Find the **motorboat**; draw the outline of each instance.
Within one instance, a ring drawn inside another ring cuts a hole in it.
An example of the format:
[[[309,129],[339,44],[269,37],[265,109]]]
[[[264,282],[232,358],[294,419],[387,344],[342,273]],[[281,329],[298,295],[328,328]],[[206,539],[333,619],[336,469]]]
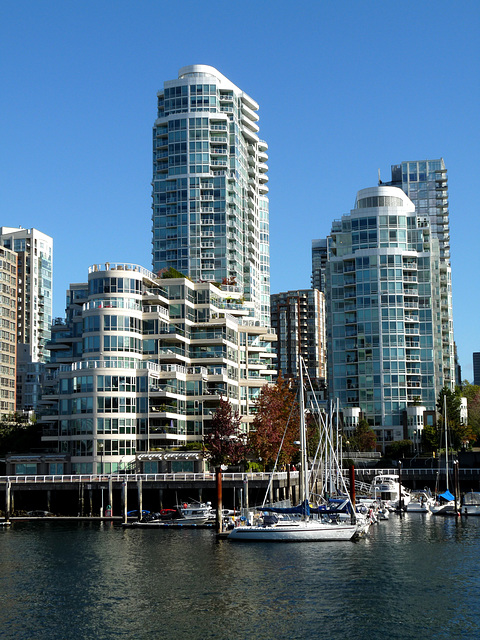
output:
[[[462,503],[461,512],[465,515],[480,515],[480,492],[468,492],[464,495]]]
[[[400,508],[400,494],[403,508],[411,502],[411,493],[402,486],[400,491],[400,480],[399,475],[393,474],[382,474],[374,477],[371,487],[371,495],[376,500],[381,500],[384,505],[391,511],[393,511]]]
[[[179,521],[184,524],[190,523],[191,524],[205,524],[211,517],[212,511],[213,513],[211,502],[203,503],[195,502],[193,503],[184,503],[177,505],[177,509],[180,515]]]
[[[178,505],[173,509],[163,509],[159,512],[154,512],[147,515],[137,522],[132,523],[132,526],[149,527],[164,525],[205,525],[211,520],[212,506],[210,502],[204,503],[197,502],[189,503],[184,502]]]
[[[435,500],[431,494],[430,489],[424,489],[426,490],[412,492],[410,502],[406,506],[405,511],[409,513],[431,513],[431,507],[435,505]]]

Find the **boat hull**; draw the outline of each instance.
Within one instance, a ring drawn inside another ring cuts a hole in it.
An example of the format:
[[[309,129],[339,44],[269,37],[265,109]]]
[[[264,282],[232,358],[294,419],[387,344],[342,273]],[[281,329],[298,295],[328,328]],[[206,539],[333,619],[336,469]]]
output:
[[[319,523],[304,522],[298,525],[294,523],[286,525],[266,526],[240,526],[232,530],[228,536],[228,540],[239,541],[266,542],[308,542],[331,541],[349,541],[355,536],[357,529],[355,525]]]
[[[458,511],[455,508],[455,502],[448,502],[440,505],[434,504],[436,505],[431,506],[430,510],[433,515],[456,515]]]

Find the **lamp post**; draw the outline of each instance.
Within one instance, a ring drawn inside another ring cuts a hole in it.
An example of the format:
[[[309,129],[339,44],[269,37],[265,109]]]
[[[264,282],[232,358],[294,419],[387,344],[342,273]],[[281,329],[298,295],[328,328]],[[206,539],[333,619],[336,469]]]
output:
[[[98,451],[100,455],[100,475],[103,476],[103,452],[104,446],[102,442],[101,442],[99,443],[98,444]]]
[[[98,444],[98,448],[97,449],[100,455],[100,476],[103,477],[103,454],[104,446],[103,442],[99,442]],[[101,517],[103,517],[104,513],[104,503],[103,486],[100,486],[101,494]]]

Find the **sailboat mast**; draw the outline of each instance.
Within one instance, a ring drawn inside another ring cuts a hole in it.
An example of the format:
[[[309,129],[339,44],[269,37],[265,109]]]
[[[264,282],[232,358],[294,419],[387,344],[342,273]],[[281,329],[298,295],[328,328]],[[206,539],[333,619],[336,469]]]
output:
[[[448,437],[447,414],[447,405],[446,394],[444,394],[444,421],[445,443],[445,459],[446,481],[446,490],[449,491],[449,475],[448,452]]]
[[[302,502],[308,498],[309,489],[308,484],[308,466],[307,462],[308,458],[307,453],[305,414],[304,392],[303,385],[303,359],[300,355],[299,362],[300,366],[299,387],[300,422],[300,443],[301,465],[300,492]]]

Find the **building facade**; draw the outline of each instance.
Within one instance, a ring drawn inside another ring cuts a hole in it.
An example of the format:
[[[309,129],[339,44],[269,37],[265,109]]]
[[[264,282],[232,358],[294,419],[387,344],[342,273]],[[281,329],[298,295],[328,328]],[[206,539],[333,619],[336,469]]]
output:
[[[440,259],[450,264],[450,242],[449,219],[448,184],[447,172],[443,158],[440,159],[402,162],[401,164],[391,166],[391,181],[384,184],[401,188],[415,205],[416,212],[419,217],[427,217],[430,223],[431,235],[439,239]]]
[[[339,398],[341,409],[358,408],[375,430],[379,446],[383,449],[390,441],[405,439],[409,435],[404,428],[404,415],[409,405],[421,405],[427,411],[434,411],[439,391],[445,385],[454,388],[454,361],[443,354],[453,352],[453,332],[451,328],[451,281],[441,264],[439,239],[431,234],[429,217],[417,215],[414,205],[402,190],[387,185],[358,191],[355,209],[333,224],[328,243],[328,260],[326,268],[327,307],[328,367],[329,392],[332,398]]]
[[[325,298],[323,293],[315,289],[304,289],[278,293],[271,296],[271,311],[272,327],[276,330],[277,338],[275,345],[277,356],[277,367],[284,377],[292,377],[297,378],[299,374],[299,360],[301,356],[306,365],[310,379],[324,386],[326,378],[326,336],[325,313]]]
[[[52,238],[34,228],[29,229],[5,227],[0,227],[0,244],[7,249],[12,250],[17,254],[18,271],[17,296],[17,340],[18,346],[17,369],[17,410],[36,410],[41,394],[43,367],[49,356],[45,346],[50,339],[50,328],[52,321],[52,294],[53,242]]]
[[[311,275],[312,288],[325,292],[325,269],[327,261],[328,252],[327,247],[327,239],[316,239],[312,241],[312,277]]]
[[[440,327],[444,375],[447,381],[448,386],[453,387],[455,383],[460,384],[459,375],[460,368],[456,360],[455,348],[450,348],[453,343],[453,319],[451,288],[451,271],[448,184],[447,172],[443,158],[430,160],[410,161],[391,166],[392,181],[386,184],[401,188],[414,204],[417,216],[429,221],[430,231],[432,238],[437,238],[439,243],[440,259],[441,282],[448,290],[448,297],[442,301],[449,306],[442,315],[442,322]],[[448,374],[454,366],[455,375],[452,381],[448,381]]]
[[[163,90],[158,92],[157,118],[153,128],[153,215],[152,263],[154,273],[171,267],[197,281],[237,284],[246,300],[253,303],[255,317],[266,327],[270,323],[269,211],[268,207],[267,144],[258,137],[258,103],[211,66],[193,65],[180,69],[178,79],[165,82]]]
[[[0,418],[15,412],[16,408],[16,342],[17,324],[16,319],[17,297],[17,254],[13,251],[0,246],[0,279],[1,283],[0,306],[1,335],[0,344]]]
[[[243,293],[237,287],[193,282],[186,278],[161,279],[139,265],[123,264],[95,265],[89,269],[88,282],[72,285],[67,295],[67,318],[56,320],[52,328],[51,361],[48,366],[50,387],[45,390],[44,442],[68,457],[71,473],[113,472],[131,463],[138,452],[153,452],[201,441],[221,398],[228,398],[242,417],[246,432],[254,414],[254,403],[263,385],[272,381],[276,373],[272,343],[276,338],[272,330],[261,326],[253,314],[253,305],[242,304]]]
[[[480,352],[474,352],[473,355],[473,384],[475,385],[479,385],[480,387]]]

